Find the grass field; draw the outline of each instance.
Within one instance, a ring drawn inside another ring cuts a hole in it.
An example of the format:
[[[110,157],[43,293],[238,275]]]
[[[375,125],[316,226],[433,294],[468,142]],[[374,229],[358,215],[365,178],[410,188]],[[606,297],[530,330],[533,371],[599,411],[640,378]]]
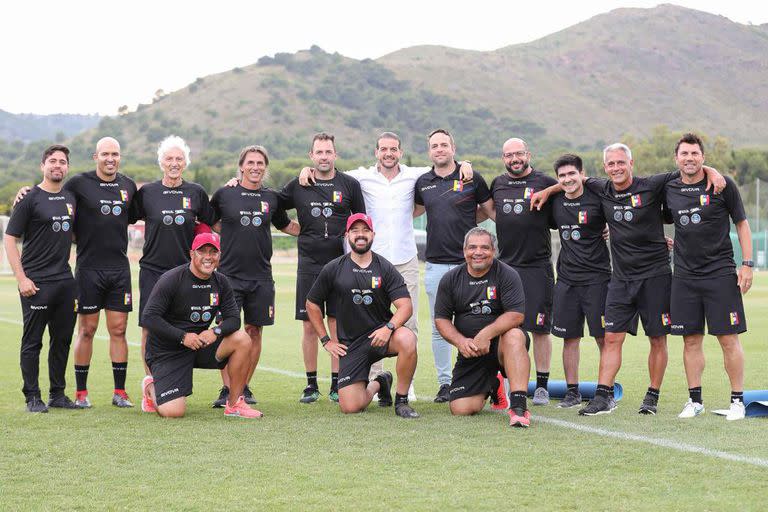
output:
[[[451,418],[446,405],[430,403],[436,388],[430,345],[427,302],[421,291],[419,363],[416,379],[418,421],[396,419],[393,410],[372,406],[365,414],[345,416],[324,395],[319,403],[304,406],[297,401],[304,384],[299,341],[300,325],[292,317],[295,266],[276,265],[277,325],[266,329],[263,356],[252,385],[265,418],[254,421],[225,418],[221,411],[209,408],[220,386],[217,372],[197,370],[186,419],[166,420],[135,410],[119,410],[110,405],[112,381],[104,329],[100,328],[89,381],[93,410],[25,414],[18,357],[21,328],[19,302],[12,276],[0,276],[0,510],[175,510],[248,509],[277,510],[766,510],[765,483],[768,476],[768,421],[760,418],[731,423],[710,413],[687,422],[676,417],[687,398],[681,355],[681,338],[670,337],[670,360],[657,417],[644,417],[635,413],[647,386],[647,340],[628,338],[620,380],[626,393],[614,414],[589,418],[550,406],[535,409],[530,430],[509,429],[506,417],[488,412],[469,418]],[[768,276],[759,274],[746,302],[749,330],[742,338],[747,356],[746,389],[768,388],[766,333],[768,329]],[[704,401],[708,410],[727,406],[729,389],[716,339],[707,337],[708,366],[704,378]],[[140,399],[139,332],[131,315],[129,332],[130,352],[128,390],[137,405]],[[582,380],[595,380],[598,353],[593,343],[582,343]],[[555,339],[552,378],[563,378],[559,354],[562,344]],[[329,371],[328,357],[321,353],[321,391],[327,394]],[[47,394],[46,353],[42,354],[41,387]],[[68,393],[73,394],[74,378],[70,360]]]

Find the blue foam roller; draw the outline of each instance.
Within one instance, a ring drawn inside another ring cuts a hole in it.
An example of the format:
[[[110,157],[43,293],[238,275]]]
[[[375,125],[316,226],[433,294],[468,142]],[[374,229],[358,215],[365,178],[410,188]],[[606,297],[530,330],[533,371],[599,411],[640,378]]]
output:
[[[768,416],[768,390],[748,390],[744,392],[744,402],[746,410],[746,417],[753,417]]]
[[[564,398],[567,390],[567,383],[563,380],[549,380],[547,388],[551,398],[556,399],[560,399]],[[597,386],[597,382],[579,382],[579,390],[583,400],[590,400],[595,397]],[[614,385],[614,400],[619,401],[623,396],[623,388],[621,384],[617,382]],[[527,393],[529,397],[532,396],[536,388],[536,381],[529,382]],[[768,397],[768,391],[766,391],[766,397]],[[745,393],[745,405],[746,403],[746,391]],[[766,413],[768,416],[768,409]]]

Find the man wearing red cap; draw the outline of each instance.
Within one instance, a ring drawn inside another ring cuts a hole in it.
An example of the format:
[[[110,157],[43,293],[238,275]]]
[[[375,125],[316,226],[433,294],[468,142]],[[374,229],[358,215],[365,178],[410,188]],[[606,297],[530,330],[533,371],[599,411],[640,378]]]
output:
[[[150,396],[159,415],[165,417],[182,417],[186,409],[186,396],[192,394],[193,368],[220,369],[226,368],[230,381],[230,397],[225,406],[225,416],[257,418],[263,414],[247,405],[242,395],[249,368],[250,337],[240,327],[240,317],[232,289],[226,277],[215,272],[220,260],[220,237],[213,233],[201,233],[194,238],[190,253],[191,263],[179,266],[165,273],[154,287],[144,311],[143,324],[149,331],[146,350],[146,360],[153,376],[146,378],[143,393]],[[211,321],[220,313],[222,321],[211,329]]]
[[[366,214],[359,213],[349,216],[346,225],[346,239],[352,251],[333,260],[324,266],[307,295],[306,309],[309,320],[325,349],[331,354],[339,358],[339,403],[342,413],[363,412],[377,392],[381,406],[392,405],[391,389],[393,378],[391,372],[383,372],[369,383],[368,378],[371,365],[385,357],[397,357],[396,370],[398,378],[394,403],[396,415],[403,418],[415,418],[419,416],[408,404],[408,390],[417,364],[416,335],[404,325],[412,313],[412,303],[403,278],[391,263],[371,250],[374,234],[372,221]],[[337,298],[337,337],[331,338],[323,322],[321,305],[333,293]],[[396,309],[394,314],[389,310],[393,303]]]

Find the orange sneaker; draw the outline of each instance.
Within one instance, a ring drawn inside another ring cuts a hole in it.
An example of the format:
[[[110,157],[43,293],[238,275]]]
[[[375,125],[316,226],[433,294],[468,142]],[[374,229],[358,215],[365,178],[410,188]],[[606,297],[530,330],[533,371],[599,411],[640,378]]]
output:
[[[491,409],[494,411],[503,411],[508,409],[509,405],[507,397],[505,391],[504,383],[504,379],[501,372],[497,372],[497,386],[495,392],[491,392]]]
[[[530,426],[530,417],[531,419],[530,411],[526,410],[517,407],[509,409],[508,413],[510,420],[510,427],[515,427],[526,428]]]
[[[154,402],[151,397],[151,395],[148,391],[148,386],[153,384],[153,377],[148,375],[143,378],[142,383],[142,396],[141,409],[143,412],[152,413],[156,412],[156,408]]]
[[[264,415],[259,410],[251,408],[245,401],[243,396],[241,395],[233,406],[228,400],[225,406],[224,415],[230,417],[253,418],[260,418]]]

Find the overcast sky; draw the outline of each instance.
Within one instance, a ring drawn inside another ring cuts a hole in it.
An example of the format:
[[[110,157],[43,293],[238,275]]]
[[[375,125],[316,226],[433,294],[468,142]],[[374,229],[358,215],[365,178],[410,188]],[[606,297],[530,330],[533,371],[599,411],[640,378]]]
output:
[[[259,57],[280,52],[294,52],[316,44],[325,50],[356,58],[375,58],[412,45],[431,44],[467,49],[490,50],[516,43],[529,42],[618,7],[654,7],[659,1],[571,1],[485,0],[428,2],[420,0],[371,2],[356,0],[297,1],[293,0],[195,2],[174,0],[65,1],[5,1],[0,11],[0,39],[2,74],[0,81],[0,108],[11,112],[115,114],[119,106],[149,102],[157,88],[169,92],[183,87],[198,77],[254,63]],[[735,22],[758,24],[768,23],[768,2],[697,0],[674,3],[728,17]]]

